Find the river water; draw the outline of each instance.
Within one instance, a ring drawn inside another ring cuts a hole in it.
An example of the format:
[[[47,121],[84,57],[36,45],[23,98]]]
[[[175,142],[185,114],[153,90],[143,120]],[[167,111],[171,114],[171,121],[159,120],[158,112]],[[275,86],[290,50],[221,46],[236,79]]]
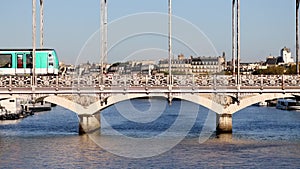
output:
[[[261,107],[251,106],[233,115],[233,135],[217,135],[213,133],[206,142],[199,142],[199,137],[210,111],[203,107],[182,101],[175,100],[170,107],[167,102],[157,99],[142,99],[124,102],[108,108],[101,113],[102,118],[101,135],[93,137],[89,135],[78,136],[78,120],[76,115],[70,111],[58,106],[47,112],[42,112],[18,121],[10,122],[0,122],[0,168],[300,168],[300,112],[278,110],[272,107]],[[134,143],[126,142],[125,151],[121,140],[125,138],[144,139],[154,138],[163,133],[169,139],[175,140],[185,135],[183,140],[169,149],[165,147],[164,141],[153,142],[164,151],[151,154],[158,147],[149,144],[141,155],[148,156],[141,159],[133,155],[137,151],[139,146]],[[175,126],[175,130],[167,130]],[[98,141],[95,137],[102,138]],[[198,108],[194,114],[194,108]],[[163,113],[157,113],[163,109]],[[186,133],[185,129],[189,129]]]

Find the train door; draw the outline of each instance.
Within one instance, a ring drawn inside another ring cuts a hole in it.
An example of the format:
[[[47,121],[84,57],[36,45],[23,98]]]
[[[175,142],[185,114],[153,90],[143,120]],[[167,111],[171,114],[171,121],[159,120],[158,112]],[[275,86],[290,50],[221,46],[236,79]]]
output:
[[[54,58],[52,54],[53,53],[48,53],[48,58],[47,73],[50,74],[54,74]]]
[[[27,60],[23,62],[25,62],[25,73],[28,74],[32,74],[33,62],[32,54],[27,53],[25,57],[26,59]]]
[[[25,66],[24,57],[24,53],[16,53],[16,74],[24,74],[26,73]]]

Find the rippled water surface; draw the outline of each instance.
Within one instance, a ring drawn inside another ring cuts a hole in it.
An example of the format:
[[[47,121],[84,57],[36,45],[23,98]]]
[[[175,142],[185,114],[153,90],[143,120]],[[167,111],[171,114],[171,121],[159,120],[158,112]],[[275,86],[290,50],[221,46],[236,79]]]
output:
[[[193,115],[189,110],[185,110],[183,115],[178,112],[183,102],[178,101],[174,101],[172,107],[165,103],[165,112],[158,114],[145,115],[145,119],[142,119],[143,123],[138,122],[141,117],[133,115],[127,112],[127,114],[119,113],[118,106],[113,106],[102,112],[102,123],[101,136],[112,143],[123,135],[135,138],[150,138],[156,136],[165,131],[173,125],[178,118],[183,118],[185,122],[179,125],[187,125],[191,122],[196,121],[186,138],[173,148],[165,153],[152,157],[135,159],[115,155],[94,143],[87,135],[82,136],[78,136],[78,120],[74,113],[60,107],[54,107],[52,111],[39,113],[20,121],[10,122],[3,122],[0,125],[0,168],[218,168],[222,167],[227,168],[300,168],[300,112],[294,111],[284,111],[268,107],[259,107],[251,106],[233,115],[233,135],[213,135],[204,144],[199,144],[199,135],[208,113],[207,109],[200,107],[196,119],[193,119]],[[138,111],[146,112],[150,109],[154,112],[159,111],[157,107],[150,108],[156,100],[143,99],[130,101]],[[185,132],[178,130],[178,132],[172,132],[169,136],[176,137]],[[132,121],[127,120],[128,116]],[[118,133],[113,132],[115,129]]]

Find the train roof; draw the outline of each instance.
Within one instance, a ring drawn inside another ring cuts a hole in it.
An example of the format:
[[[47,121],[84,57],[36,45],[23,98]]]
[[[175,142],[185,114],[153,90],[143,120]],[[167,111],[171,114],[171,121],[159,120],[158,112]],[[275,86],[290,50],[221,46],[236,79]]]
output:
[[[0,51],[33,51],[33,49],[27,49],[29,48],[25,49],[21,49],[17,48],[19,49],[11,48],[13,49],[0,49]],[[53,50],[55,49],[48,48],[44,48],[42,49],[36,49],[36,51],[46,51]]]

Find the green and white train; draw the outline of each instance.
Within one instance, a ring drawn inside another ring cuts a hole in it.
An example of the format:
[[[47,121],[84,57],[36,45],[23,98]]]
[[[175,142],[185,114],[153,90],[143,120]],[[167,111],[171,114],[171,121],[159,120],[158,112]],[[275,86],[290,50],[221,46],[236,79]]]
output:
[[[32,67],[33,69],[33,64],[32,49],[0,49],[0,75],[13,75],[32,74],[33,72]],[[52,74],[57,75],[59,71],[59,61],[56,53],[54,49],[36,49],[35,73],[41,75],[45,75]]]

